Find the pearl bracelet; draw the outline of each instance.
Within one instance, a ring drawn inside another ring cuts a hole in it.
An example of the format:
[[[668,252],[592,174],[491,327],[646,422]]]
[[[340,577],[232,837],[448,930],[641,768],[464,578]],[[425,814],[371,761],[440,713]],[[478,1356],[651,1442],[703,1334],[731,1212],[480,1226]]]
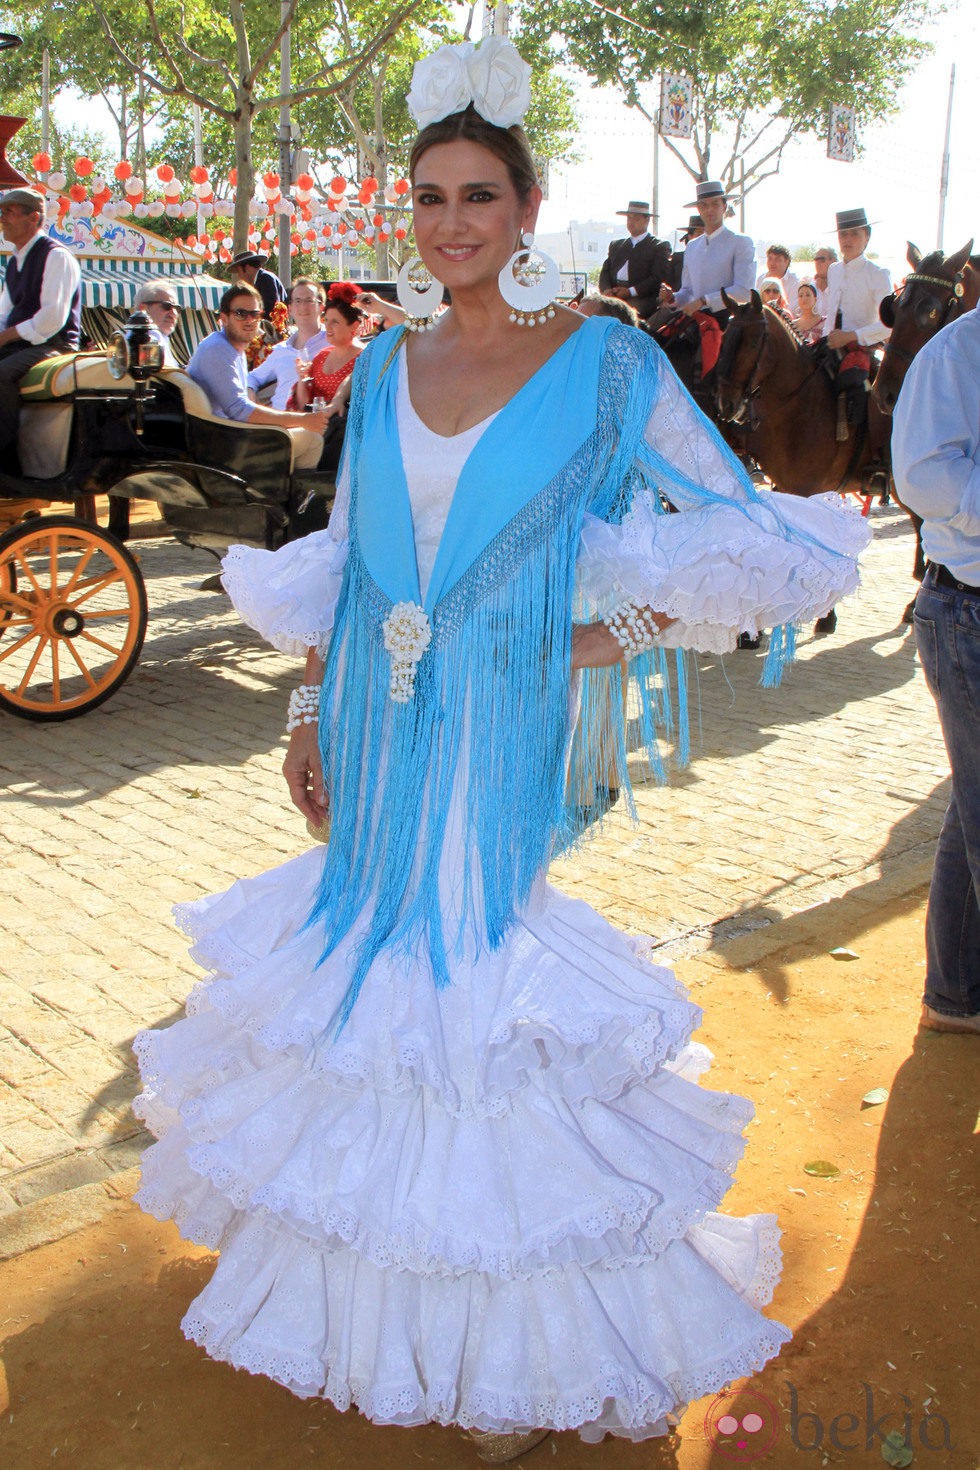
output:
[[[662,630],[657,625],[650,610],[646,608],[640,609],[632,602],[624,602],[607,615],[602,621],[621,646],[625,659],[629,660],[653,646],[659,638]]]
[[[318,723],[321,685],[304,685],[298,687],[291,692],[288,703],[286,729],[288,734],[303,725]]]

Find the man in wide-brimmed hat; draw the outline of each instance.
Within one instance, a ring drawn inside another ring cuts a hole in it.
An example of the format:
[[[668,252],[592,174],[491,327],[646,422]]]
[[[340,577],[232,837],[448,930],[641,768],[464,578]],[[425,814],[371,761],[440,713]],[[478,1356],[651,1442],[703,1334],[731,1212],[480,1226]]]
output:
[[[45,230],[45,198],[40,192],[19,186],[0,195],[0,229],[11,250],[0,300],[0,455],[10,454],[16,442],[19,420],[21,379],[32,365],[61,351],[74,350],[79,344],[81,309],[79,265],[70,251],[49,237]]]
[[[235,255],[230,264],[230,272],[233,282],[246,284],[254,287],[262,297],[264,315],[267,320],[270,316],[272,309],[278,302],[287,302],[287,292],[280,278],[273,272],[265,269],[268,259],[266,255],[253,251],[245,251]]]
[[[656,309],[661,285],[669,278],[670,250],[668,242],[656,238],[648,231],[651,215],[649,202],[634,200],[616,214],[626,217],[627,237],[613,241],[600,273],[599,290],[604,294],[627,301],[643,319]]]
[[[889,330],[879,319],[880,302],[892,290],[889,272],[868,259],[865,253],[871,236],[871,226],[863,207],[836,212],[836,224],[841,260],[828,268],[824,334],[829,346],[843,353],[838,379],[839,388],[847,394],[847,419],[852,424],[862,423],[867,413],[867,385],[871,364],[870,349],[888,340]]]
[[[728,206],[728,198],[724,185],[715,179],[697,183],[696,198],[687,207],[696,207],[704,228],[704,234],[690,241],[685,251],[681,287],[674,292],[669,286],[661,289],[661,300],[664,305],[673,304],[689,315],[704,311],[715,317],[723,327],[727,323],[728,313],[721,295],[722,288],[735,302],[749,301],[755,278],[755,254],[752,238],[729,229],[725,223]]]
[[[685,253],[685,248],[673,250],[671,257],[670,273],[667,283],[674,291],[680,289],[682,282],[683,264]],[[679,235],[681,246],[686,247],[692,239],[699,238],[704,232],[704,224],[699,214],[694,214],[689,216],[686,230]]]

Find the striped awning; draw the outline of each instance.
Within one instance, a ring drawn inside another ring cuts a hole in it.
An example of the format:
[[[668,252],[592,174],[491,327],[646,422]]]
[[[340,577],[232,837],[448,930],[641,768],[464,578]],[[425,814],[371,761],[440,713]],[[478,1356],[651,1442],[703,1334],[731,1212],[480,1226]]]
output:
[[[82,286],[82,304],[87,307],[131,307],[139,287],[150,282],[165,282],[174,292],[180,305],[188,309],[205,308],[216,311],[227,284],[203,272],[195,273],[192,269],[173,268],[167,265],[138,267],[127,262],[82,258],[80,262]]]
[[[82,288],[82,306],[89,308],[132,307],[136,292],[142,284],[165,280],[174,291],[180,305],[188,309],[206,309],[217,311],[221,296],[228,284],[181,262],[138,262],[113,256],[93,257],[81,256],[79,260]],[[7,253],[0,256],[0,281],[5,273]]]

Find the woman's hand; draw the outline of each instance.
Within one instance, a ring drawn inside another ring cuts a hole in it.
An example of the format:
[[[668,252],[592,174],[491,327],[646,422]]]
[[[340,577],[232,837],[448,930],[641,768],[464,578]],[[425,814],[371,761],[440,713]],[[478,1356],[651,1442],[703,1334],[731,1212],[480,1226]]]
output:
[[[292,802],[314,826],[319,827],[325,823],[329,814],[329,805],[323,782],[318,740],[318,727],[315,723],[301,725],[291,732],[288,749],[282,768]]]
[[[577,624],[573,626],[572,649],[572,671],[590,667],[610,667],[623,661],[624,653],[622,646],[603,621],[588,624]],[[647,609],[646,616],[653,621],[661,632],[677,620]]]
[[[602,621],[589,624],[576,624],[573,629],[572,644],[572,671],[590,667],[612,667],[623,660],[623,650],[619,642]]]

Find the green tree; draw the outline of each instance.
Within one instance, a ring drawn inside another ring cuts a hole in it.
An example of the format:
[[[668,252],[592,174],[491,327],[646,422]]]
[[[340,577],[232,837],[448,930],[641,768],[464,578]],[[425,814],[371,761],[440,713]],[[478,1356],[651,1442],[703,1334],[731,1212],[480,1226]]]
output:
[[[732,187],[743,163],[746,193],[778,171],[786,143],[797,134],[825,131],[832,102],[853,104],[865,125],[893,111],[900,87],[928,47],[916,30],[936,8],[926,0],[700,0],[637,0],[628,7],[569,7],[560,0],[523,0],[519,13],[521,26],[541,44],[550,42],[565,60],[600,82],[618,85],[628,104],[650,115],[641,100],[644,86],[662,70],[687,73],[694,85],[694,135],[688,145],[664,137],[663,142],[696,180],[716,176]]]
[[[245,248],[249,226],[249,207],[255,184],[253,141],[258,121],[275,118],[283,104],[295,105],[311,98],[332,96],[355,83],[424,0],[404,0],[388,9],[371,33],[360,37],[356,51],[347,50],[343,38],[344,0],[331,0],[314,5],[313,0],[286,0],[280,9],[270,2],[248,6],[241,0],[93,0],[104,32],[103,47],[140,79],[148,92],[185,108],[194,104],[226,125],[234,139],[234,165],[237,175],[234,239],[236,251]],[[291,31],[297,55],[297,81],[284,93],[280,88],[280,49],[287,26]],[[129,27],[135,19],[143,32],[139,44],[133,44]],[[148,56],[143,36],[151,48]]]

